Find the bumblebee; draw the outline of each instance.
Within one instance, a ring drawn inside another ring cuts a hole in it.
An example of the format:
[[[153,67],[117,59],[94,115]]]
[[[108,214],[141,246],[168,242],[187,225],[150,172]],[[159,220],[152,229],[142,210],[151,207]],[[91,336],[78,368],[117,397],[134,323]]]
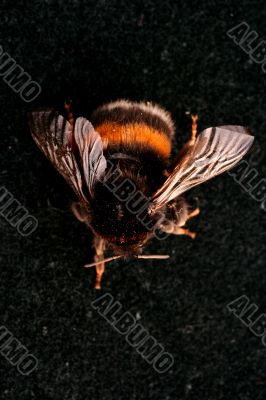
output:
[[[93,233],[95,252],[94,262],[86,267],[96,266],[95,288],[101,288],[101,280],[105,267],[105,263],[116,258],[167,258],[168,256],[142,255],[145,244],[154,237],[161,239],[170,234],[187,235],[194,239],[195,234],[184,227],[187,220],[199,214],[199,208],[191,211],[182,194],[193,187],[216,176],[235,166],[248,151],[254,139],[245,127],[232,125],[207,128],[197,136],[197,116],[192,114],[192,130],[190,139],[180,150],[176,158],[171,161],[171,154],[175,132],[175,125],[169,112],[159,105],[148,102],[137,102],[125,100],[120,100],[105,104],[94,111],[89,121],[81,116],[74,121],[70,106],[66,105],[68,115],[67,119],[52,109],[35,111],[29,114],[29,124],[34,141],[76,193],[77,201],[72,206],[73,213],[81,221],[87,224]],[[113,250],[114,256],[104,259],[107,249]]]

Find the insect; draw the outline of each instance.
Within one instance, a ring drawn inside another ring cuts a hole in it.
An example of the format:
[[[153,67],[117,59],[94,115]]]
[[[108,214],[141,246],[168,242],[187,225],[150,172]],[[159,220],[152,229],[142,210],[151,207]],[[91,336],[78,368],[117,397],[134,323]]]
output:
[[[187,220],[199,214],[199,208],[191,211],[182,194],[195,186],[233,167],[249,151],[254,139],[245,127],[232,125],[207,128],[197,135],[197,115],[192,115],[192,131],[190,139],[181,149],[174,161],[170,158],[175,130],[174,123],[169,113],[157,104],[124,100],[120,100],[105,104],[94,111],[89,121],[81,116],[74,121],[70,106],[66,105],[68,115],[67,119],[52,109],[41,110],[30,113],[29,124],[34,141],[76,193],[78,201],[72,205],[72,211],[79,220],[87,224],[94,234],[95,261],[87,266],[96,266],[96,277],[95,288],[101,288],[101,279],[107,262],[120,257],[129,258],[167,258],[167,255],[142,255],[143,248],[151,238],[171,234],[195,237],[195,233],[184,227]],[[111,250],[115,255],[105,259],[105,254]]]

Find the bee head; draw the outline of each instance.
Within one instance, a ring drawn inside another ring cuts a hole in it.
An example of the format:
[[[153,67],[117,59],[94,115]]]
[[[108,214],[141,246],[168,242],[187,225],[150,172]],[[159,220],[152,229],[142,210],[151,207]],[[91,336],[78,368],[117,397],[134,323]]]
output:
[[[127,258],[131,258],[141,254],[145,244],[153,235],[153,231],[156,225],[157,221],[155,217],[149,214],[149,209],[150,203],[149,198],[145,196],[146,189],[144,180],[140,178],[130,179],[120,176],[116,181],[114,187],[114,181],[99,182],[95,185],[94,192],[94,198],[91,204],[92,210],[92,220],[90,224],[95,233],[105,239],[114,252]]]
[[[122,236],[118,237],[112,236],[106,237],[107,242],[109,247],[113,252],[114,254],[119,255],[128,260],[135,258],[142,254],[145,245],[151,236],[152,235],[148,233],[144,233],[138,235],[134,237],[126,236]]]

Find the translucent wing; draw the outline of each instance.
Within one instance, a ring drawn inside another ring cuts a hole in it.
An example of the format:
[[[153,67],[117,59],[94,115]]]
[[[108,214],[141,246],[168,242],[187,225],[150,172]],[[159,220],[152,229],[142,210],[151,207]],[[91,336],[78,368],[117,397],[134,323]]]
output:
[[[105,172],[107,165],[106,160],[103,154],[103,146],[102,141],[98,133],[94,129],[92,125],[89,121],[82,117],[81,117],[76,120],[75,127],[74,137],[80,153],[80,157],[82,161],[83,169],[85,180],[91,196],[93,196],[93,187],[96,181],[101,179]]]
[[[75,127],[75,133],[73,134],[71,126],[68,121],[55,111],[50,109],[48,110],[32,112],[29,116],[29,124],[33,138],[38,146],[55,167],[66,180],[80,199],[84,202],[89,203],[89,201],[84,193],[84,183],[88,185],[88,189],[92,194],[92,185],[100,175],[104,169],[104,158],[102,154],[102,146],[100,137],[94,130],[91,124],[83,118],[78,118]],[[79,153],[75,152],[75,147],[78,147]]]
[[[151,211],[154,211],[175,198],[184,192],[195,186],[216,176],[233,167],[247,153],[255,138],[249,134],[246,128],[239,126],[221,126],[206,129],[199,135],[192,149],[176,166],[171,174],[162,186],[154,195],[152,199]]]

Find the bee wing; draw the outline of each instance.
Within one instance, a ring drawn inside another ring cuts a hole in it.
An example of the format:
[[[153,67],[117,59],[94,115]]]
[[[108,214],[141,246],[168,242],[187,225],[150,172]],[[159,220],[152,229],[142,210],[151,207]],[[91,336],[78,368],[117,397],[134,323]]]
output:
[[[99,156],[93,144],[97,143],[96,148],[99,149],[99,141],[98,134],[88,140],[89,135],[93,132],[89,129],[85,130],[85,123],[82,130],[80,122],[75,129],[75,134],[73,134],[72,128],[68,121],[60,115],[54,110],[50,109],[42,111],[36,111],[29,114],[29,124],[33,138],[37,145],[69,184],[80,199],[85,203],[89,203],[83,191],[83,187],[84,179],[87,184],[90,182],[95,182],[93,172],[90,172],[87,166],[94,165],[93,159],[90,161],[90,157]],[[79,161],[75,153],[74,149],[77,144],[81,157],[85,157],[88,161],[83,161],[83,168],[86,167],[86,170],[82,171],[79,167]],[[97,162],[95,176],[98,176],[97,171]],[[104,163],[100,163],[101,168]],[[92,179],[87,179],[89,175]],[[77,143],[74,142],[76,138]],[[85,149],[87,152],[85,155]]]
[[[100,180],[103,176],[105,172],[107,165],[106,159],[103,154],[103,144],[100,136],[94,129],[92,125],[89,121],[82,117],[81,117],[76,120],[75,127],[74,135],[76,144],[77,144],[82,162],[84,177],[91,196],[93,196],[93,188],[97,180]]]
[[[233,167],[247,152],[250,148],[255,138],[249,134],[246,128],[239,126],[228,126],[212,127],[201,132],[197,138],[195,144],[190,151],[176,166],[171,174],[159,190],[153,195],[151,209],[153,211],[161,207],[165,204],[177,197],[184,192],[195,186],[216,176]]]

